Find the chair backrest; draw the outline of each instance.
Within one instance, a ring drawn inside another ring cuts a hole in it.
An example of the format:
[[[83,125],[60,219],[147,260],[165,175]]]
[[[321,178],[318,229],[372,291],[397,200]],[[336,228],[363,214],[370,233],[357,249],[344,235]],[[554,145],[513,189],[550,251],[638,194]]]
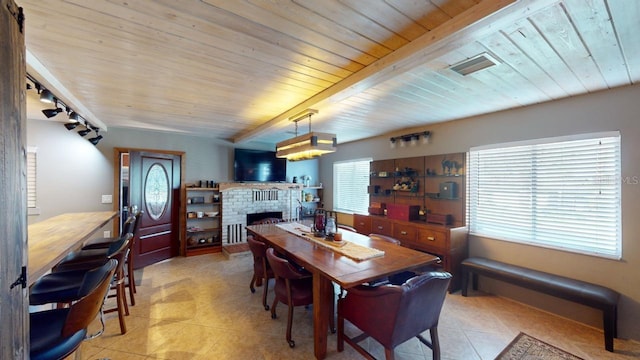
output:
[[[272,269],[276,278],[287,279],[299,279],[304,278],[309,276],[308,274],[304,274],[296,270],[294,266],[292,266],[288,260],[280,257],[276,255],[273,248],[268,248],[266,251],[266,255],[268,262]]]
[[[254,271],[261,273],[266,271],[268,263],[266,257],[266,252],[268,248],[266,244],[255,239],[253,236],[249,235],[247,238],[247,240],[249,247],[254,259]]]
[[[354,228],[350,226],[342,224],[339,224],[337,225],[338,229],[344,230],[352,232],[356,232],[358,231]]]
[[[128,233],[121,237],[117,240],[111,243],[107,251],[107,256],[110,258],[114,256],[118,253],[122,251],[127,247],[129,246],[129,243],[133,237],[133,233]]]
[[[398,245],[402,244],[401,243],[398,239],[385,235],[372,233],[368,235],[368,236],[373,239],[377,239],[385,241]]]
[[[392,338],[392,342],[396,345],[401,343],[432,327],[437,326],[440,314],[452,275],[448,272],[432,271],[412,278],[400,286],[402,289],[402,294],[397,310],[397,314]]]
[[[135,215],[131,215],[129,216],[128,216],[125,222],[122,227],[122,232],[121,230],[120,237],[124,236],[128,233],[132,233],[137,219]]]
[[[78,301],[73,303],[70,308],[62,332],[63,337],[69,336],[83,329],[86,329],[89,325],[97,316],[102,305],[116,270],[118,260],[112,259],[100,267],[89,271],[85,275],[79,292],[82,296]]]

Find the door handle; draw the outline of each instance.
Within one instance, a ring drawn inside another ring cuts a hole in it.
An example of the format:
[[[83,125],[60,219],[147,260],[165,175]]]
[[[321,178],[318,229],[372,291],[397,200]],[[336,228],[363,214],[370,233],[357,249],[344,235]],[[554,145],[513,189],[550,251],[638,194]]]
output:
[[[435,237],[431,236],[429,236],[428,235],[427,240],[431,241],[435,241],[436,240]]]
[[[405,231],[401,231],[401,235],[407,235],[407,232]]]

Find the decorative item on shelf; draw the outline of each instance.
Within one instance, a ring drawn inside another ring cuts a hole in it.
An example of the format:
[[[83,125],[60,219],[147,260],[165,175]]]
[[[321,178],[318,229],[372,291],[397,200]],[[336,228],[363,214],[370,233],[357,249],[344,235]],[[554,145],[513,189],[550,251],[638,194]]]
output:
[[[384,215],[384,212],[386,208],[386,204],[385,203],[375,202],[371,202],[370,207],[368,207],[368,210],[369,214],[374,215]]]
[[[312,202],[314,198],[314,195],[311,193],[306,193],[305,196],[305,201],[308,202]]]
[[[204,197],[202,196],[198,197],[192,197],[191,199],[191,203],[194,204],[203,204],[204,202]]]
[[[408,221],[415,220],[419,219],[418,211],[419,213],[420,206],[415,205],[393,204],[387,204],[386,209],[386,215],[391,219]]]
[[[452,215],[448,214],[441,214],[427,213],[426,216],[426,222],[428,223],[444,225],[449,225],[453,222],[453,218]]]
[[[451,181],[449,182],[443,182],[439,184],[439,198],[444,199],[455,199],[458,197],[457,184],[457,183]]]
[[[311,130],[311,116],[319,112],[314,109],[308,109],[288,119],[295,123],[295,137],[291,139],[277,143],[276,148],[276,156],[279,158],[285,158],[290,161],[306,160],[315,158],[325,154],[335,152],[337,147],[336,134],[313,132]],[[309,133],[298,136],[298,122],[306,117],[309,121]]]
[[[212,195],[212,202],[217,203],[220,201],[220,194],[216,194]]]

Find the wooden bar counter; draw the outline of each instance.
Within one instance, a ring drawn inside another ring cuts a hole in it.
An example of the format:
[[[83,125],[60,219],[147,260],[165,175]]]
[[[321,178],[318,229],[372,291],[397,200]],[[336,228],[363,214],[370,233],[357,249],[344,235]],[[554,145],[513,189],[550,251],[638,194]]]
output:
[[[38,278],[45,274],[71,251],[78,249],[98,230],[118,215],[116,211],[70,213],[59,215],[28,226],[28,267],[27,282],[30,287]]]

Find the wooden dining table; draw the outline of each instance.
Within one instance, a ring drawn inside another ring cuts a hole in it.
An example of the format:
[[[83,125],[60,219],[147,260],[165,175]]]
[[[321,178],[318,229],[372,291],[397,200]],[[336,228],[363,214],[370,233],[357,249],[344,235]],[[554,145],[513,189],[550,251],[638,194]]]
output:
[[[313,298],[314,352],[317,359],[325,359],[327,352],[327,332],[330,316],[334,316],[332,304],[334,294],[332,282],[345,289],[353,287],[372,280],[383,278],[392,274],[434,263],[439,260],[436,256],[407,248],[379,239],[374,239],[364,235],[349,231],[343,231],[343,240],[383,251],[383,255],[364,260],[358,260],[335,251],[332,249],[285,230],[275,224],[265,224],[246,226],[247,232],[252,235],[258,240],[266,243],[280,253],[288,257],[312,273],[313,277]]]
[[[97,231],[118,215],[117,211],[65,213],[28,226],[28,258],[27,283],[30,287],[35,281],[46,273],[70,252],[79,249]]]

